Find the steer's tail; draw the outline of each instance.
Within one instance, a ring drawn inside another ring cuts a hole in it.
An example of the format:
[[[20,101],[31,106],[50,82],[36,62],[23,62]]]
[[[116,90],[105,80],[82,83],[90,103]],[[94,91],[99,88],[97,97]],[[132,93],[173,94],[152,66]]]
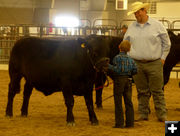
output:
[[[9,92],[11,92],[15,93],[15,94],[20,92],[20,83],[22,76],[22,75],[20,71],[21,71],[21,65],[20,65],[22,60],[20,59],[22,58],[21,55],[20,51],[22,50],[19,51],[19,45],[21,45],[21,43],[17,42],[16,42],[13,48],[10,56],[9,65],[9,73],[10,79],[9,88]]]
[[[8,97],[8,101],[6,109],[6,116],[12,116],[13,114],[12,110],[13,100],[15,95],[20,92],[20,81],[22,77],[17,70],[16,68],[15,70],[15,65],[13,63],[11,59],[10,58],[9,67],[9,71],[10,81],[9,86]]]
[[[20,83],[22,76],[19,71],[20,70],[16,69],[15,64],[14,66],[13,61],[12,63],[10,59],[9,68],[9,73],[10,79],[9,88],[9,92],[11,92],[15,93],[15,94],[20,92]]]

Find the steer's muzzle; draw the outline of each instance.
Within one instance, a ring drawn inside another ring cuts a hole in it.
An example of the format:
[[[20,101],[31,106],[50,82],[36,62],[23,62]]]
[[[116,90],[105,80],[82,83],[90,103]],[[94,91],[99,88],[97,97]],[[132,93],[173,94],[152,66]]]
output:
[[[106,57],[102,58],[98,61],[97,61],[95,65],[98,71],[104,72],[108,70],[108,65],[110,61],[110,59]]]

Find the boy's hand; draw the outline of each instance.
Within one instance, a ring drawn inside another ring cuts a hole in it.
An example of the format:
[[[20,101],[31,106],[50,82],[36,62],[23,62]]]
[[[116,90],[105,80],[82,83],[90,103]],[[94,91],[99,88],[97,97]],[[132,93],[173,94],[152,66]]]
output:
[[[103,71],[107,71],[108,69],[110,60],[108,59],[107,59],[103,62],[102,67]]]
[[[165,61],[166,60],[161,59],[162,64],[164,65]]]

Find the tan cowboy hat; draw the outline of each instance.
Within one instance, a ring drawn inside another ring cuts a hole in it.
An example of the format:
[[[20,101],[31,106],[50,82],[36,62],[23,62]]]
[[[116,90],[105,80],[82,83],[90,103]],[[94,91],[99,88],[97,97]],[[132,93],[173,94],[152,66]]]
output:
[[[148,10],[150,6],[150,4],[149,3],[135,2],[133,3],[132,3],[131,7],[131,11],[128,12],[127,15],[131,15],[131,14],[136,12],[142,8],[144,8]]]

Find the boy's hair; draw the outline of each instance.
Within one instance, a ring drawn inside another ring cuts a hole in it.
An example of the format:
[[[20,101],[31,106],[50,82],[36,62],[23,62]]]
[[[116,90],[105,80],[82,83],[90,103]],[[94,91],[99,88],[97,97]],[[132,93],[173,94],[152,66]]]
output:
[[[128,40],[124,40],[120,43],[119,48],[121,51],[126,52],[130,51],[131,45],[129,41]]]

